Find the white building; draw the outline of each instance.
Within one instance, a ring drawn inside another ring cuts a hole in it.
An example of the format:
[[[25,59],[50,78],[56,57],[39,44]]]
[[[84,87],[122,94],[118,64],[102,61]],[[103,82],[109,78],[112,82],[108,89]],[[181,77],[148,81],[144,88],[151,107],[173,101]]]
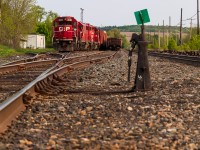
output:
[[[27,45],[27,39],[21,38],[20,41],[20,48],[26,49]]]
[[[29,34],[27,38],[27,48],[36,49],[44,49],[45,47],[45,36],[40,34]]]

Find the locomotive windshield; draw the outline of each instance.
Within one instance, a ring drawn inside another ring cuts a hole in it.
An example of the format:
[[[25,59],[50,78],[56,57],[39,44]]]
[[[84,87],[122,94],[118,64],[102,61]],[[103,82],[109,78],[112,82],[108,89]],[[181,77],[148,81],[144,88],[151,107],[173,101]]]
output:
[[[72,21],[59,21],[59,25],[72,25]]]

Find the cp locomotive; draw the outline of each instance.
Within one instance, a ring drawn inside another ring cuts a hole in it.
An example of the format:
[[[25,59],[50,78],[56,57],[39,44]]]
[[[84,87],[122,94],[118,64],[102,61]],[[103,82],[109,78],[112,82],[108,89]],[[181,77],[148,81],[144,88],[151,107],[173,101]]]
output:
[[[89,24],[90,23],[83,23],[79,21],[77,21],[74,17],[70,16],[66,16],[62,17],[57,17],[53,22],[53,46],[56,50],[61,51],[65,51],[84,50],[90,50],[107,49],[108,47],[108,41],[109,43],[109,49],[111,46],[115,46],[117,45],[117,48],[121,47],[121,42],[119,38],[118,42],[120,44],[116,44],[116,40],[111,39],[107,38],[107,34],[106,31],[101,30],[94,26]]]
[[[88,50],[104,48],[106,47],[107,36],[106,32],[101,30],[94,26],[89,24],[90,23],[83,23],[79,21],[77,21],[74,17],[68,16],[64,16],[66,17],[57,17],[53,22],[53,47],[58,50],[61,51],[65,51],[84,50]]]

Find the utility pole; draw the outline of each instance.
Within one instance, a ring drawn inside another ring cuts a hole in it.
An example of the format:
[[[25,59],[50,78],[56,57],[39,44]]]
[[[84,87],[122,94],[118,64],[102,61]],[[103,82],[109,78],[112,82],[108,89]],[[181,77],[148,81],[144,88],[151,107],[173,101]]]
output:
[[[169,35],[171,35],[171,16],[169,16]]]
[[[195,19],[190,18],[191,22],[190,20],[190,38],[191,40],[192,34],[193,21]]]
[[[183,11],[181,7],[181,13],[180,26],[180,37],[179,44],[182,45],[182,13]]]
[[[160,50],[160,28],[158,23],[158,46]]]
[[[0,22],[1,20],[2,8],[2,0],[0,0]]]
[[[169,32],[168,34],[168,29],[167,32],[166,36],[167,36],[166,41],[167,47],[169,43],[168,36]]]
[[[163,21],[163,46],[165,46],[165,31],[164,20]]]
[[[199,0],[197,0],[197,34],[198,36],[200,32],[199,31]]]
[[[81,12],[81,21],[83,24],[83,13],[84,9],[82,8],[80,8]]]

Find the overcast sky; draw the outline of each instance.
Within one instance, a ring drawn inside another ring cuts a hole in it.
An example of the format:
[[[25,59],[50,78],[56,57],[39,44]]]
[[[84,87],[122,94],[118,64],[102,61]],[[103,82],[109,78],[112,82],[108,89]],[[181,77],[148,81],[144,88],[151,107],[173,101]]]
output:
[[[130,25],[135,25],[136,21],[134,16],[134,12],[140,10],[144,9],[148,9],[151,22],[147,25],[158,25],[158,24],[162,25],[164,19],[167,26],[169,23],[169,16],[171,16],[171,25],[177,25],[180,21],[181,8],[183,8],[183,20],[187,19],[191,17],[196,14],[197,10],[197,0],[37,0],[37,4],[45,8],[46,12],[51,10],[61,16],[74,16],[77,20],[81,20],[80,15],[80,8],[84,8],[84,15],[83,19],[84,21],[96,26],[110,26],[117,25],[115,26]],[[190,20],[183,22],[184,26],[190,26]],[[193,20],[193,22],[195,25],[197,21]],[[194,19],[198,17],[194,16]]]

